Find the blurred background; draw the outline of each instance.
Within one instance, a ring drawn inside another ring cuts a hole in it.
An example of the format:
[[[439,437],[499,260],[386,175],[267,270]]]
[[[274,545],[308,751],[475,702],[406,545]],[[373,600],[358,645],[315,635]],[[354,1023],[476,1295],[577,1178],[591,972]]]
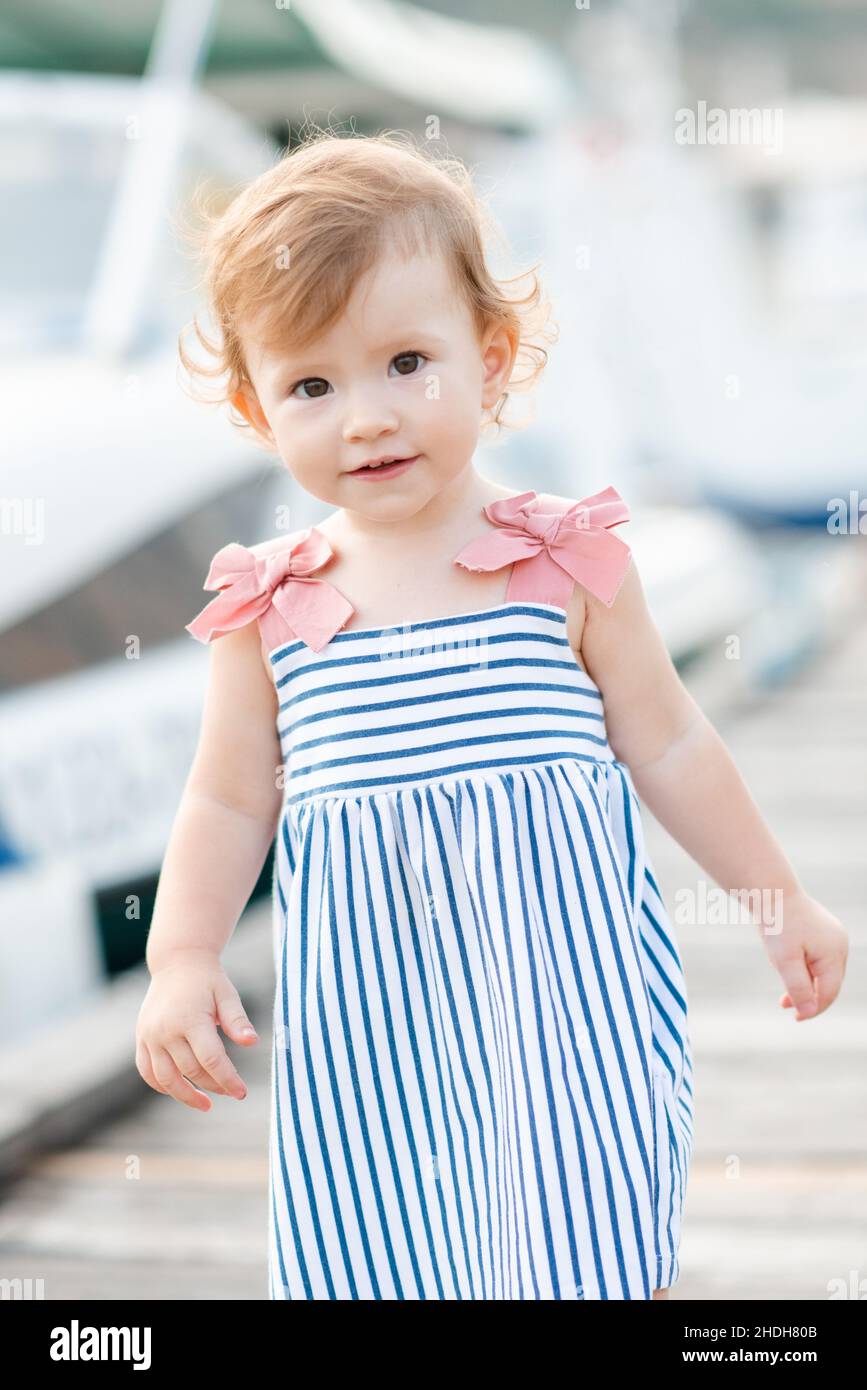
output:
[[[783,989],[751,927],[717,921],[698,905],[713,886],[646,812],[651,849],[686,963],[695,1056],[695,1145],[675,1299],[861,1298],[867,1274],[867,1081],[865,1077],[867,521],[867,10],[856,0],[537,0],[531,7],[512,0],[285,0],[6,1],[0,21],[0,346],[3,412],[0,503],[0,1274],[20,1298],[265,1298],[271,859],[223,959],[263,1036],[257,1050],[229,1049],[251,1090],[242,1107],[218,1095],[206,1117],[150,1092],[134,1068],[134,1022],[148,983],[142,960],[161,859],[196,743],[208,656],[182,629],[208,598],[201,588],[211,555],[231,538],[249,545],[276,534],[275,507],[290,503],[293,528],[318,523],[330,509],[299,491],[280,462],[248,444],[220,410],[188,399],[177,360],[177,335],[200,305],[196,273],[176,230],[201,179],[228,199],[296,143],[307,118],[360,133],[405,128],[470,164],[522,267],[540,261],[560,332],[525,431],[478,452],[481,471],[507,485],[580,497],[613,482],[633,510],[629,534],[651,607],[683,679],[720,730],[806,888],[842,918],[852,937],[848,979],[834,1008],[802,1029],[778,1004]]]

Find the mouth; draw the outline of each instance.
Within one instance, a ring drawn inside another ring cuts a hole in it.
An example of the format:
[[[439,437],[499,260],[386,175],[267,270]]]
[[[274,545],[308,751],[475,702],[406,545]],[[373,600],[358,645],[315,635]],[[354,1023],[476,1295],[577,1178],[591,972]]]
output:
[[[385,456],[380,460],[376,460],[349,471],[354,476],[368,478],[384,478],[394,476],[416,461],[419,455],[402,457],[398,456]]]

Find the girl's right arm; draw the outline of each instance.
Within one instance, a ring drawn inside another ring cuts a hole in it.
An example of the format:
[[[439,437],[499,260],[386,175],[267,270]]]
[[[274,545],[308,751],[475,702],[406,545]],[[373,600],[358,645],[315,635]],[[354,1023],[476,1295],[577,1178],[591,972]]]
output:
[[[255,1033],[245,1036],[242,1029],[251,1027],[237,993],[224,971],[219,958],[257,881],[276,832],[282,801],[276,689],[263,666],[258,625],[254,621],[212,642],[209,684],[197,749],[176,816],[161,871],[145,956],[152,980],[138,1020],[136,1062],[142,1077],[154,1088],[198,1109],[209,1110],[212,1104],[193,1084],[242,1098],[246,1091],[217,1032],[217,1022],[240,1043],[256,1041]]]

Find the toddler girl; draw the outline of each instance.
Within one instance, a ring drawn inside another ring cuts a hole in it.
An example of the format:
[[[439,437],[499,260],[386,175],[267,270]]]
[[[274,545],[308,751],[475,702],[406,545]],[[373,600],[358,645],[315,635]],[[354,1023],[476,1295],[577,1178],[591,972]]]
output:
[[[274,842],[275,1001],[272,1064],[269,1214],[270,1297],[277,1299],[652,1299],[676,1281],[682,1213],[692,1147],[693,1075],[681,957],[645,848],[638,796],[721,887],[772,895],[783,911],[756,926],[799,1020],[823,1012],[839,993],[848,949],[842,925],[805,891],[761,817],[721,740],[681,683],[647,607],[623,528],[629,509],[611,485],[579,500],[500,486],[473,467],[480,431],[503,429],[511,391],[532,385],[546,361],[545,309],[536,276],[522,299],[491,273],[485,254],[486,215],[460,162],[433,158],[396,134],[347,138],[319,132],[239,195],[207,231],[208,291],[220,338],[211,343],[227,400],[308,493],[334,508],[322,522],[249,547],[230,541],[214,556],[204,587],[217,593],[187,629],[214,648],[200,740],[166,853],[146,955],[152,979],[137,1026],[137,1068],[152,1088],[206,1112],[209,1091],[242,1098],[246,1091],[216,1028],[241,1045],[257,1039],[219,959]]]

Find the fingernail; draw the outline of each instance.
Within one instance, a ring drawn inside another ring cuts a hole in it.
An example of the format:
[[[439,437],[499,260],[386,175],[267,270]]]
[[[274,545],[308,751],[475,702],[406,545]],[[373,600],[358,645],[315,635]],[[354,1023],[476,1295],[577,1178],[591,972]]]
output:
[[[255,1030],[252,1026],[244,1026],[241,1030],[241,1035],[244,1036],[248,1035],[255,1036],[256,1034]]]

